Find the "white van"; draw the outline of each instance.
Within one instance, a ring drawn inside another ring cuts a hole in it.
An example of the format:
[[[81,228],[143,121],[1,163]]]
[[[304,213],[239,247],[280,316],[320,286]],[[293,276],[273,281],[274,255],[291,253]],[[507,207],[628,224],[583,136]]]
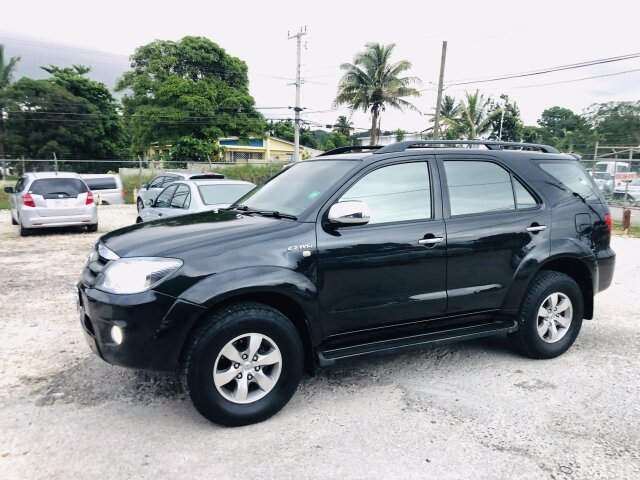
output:
[[[82,174],[81,177],[86,183],[89,188],[93,193],[95,202],[98,203],[98,195],[100,192],[100,197],[103,205],[108,205],[125,204],[125,194],[122,182],[120,176],[117,174]]]

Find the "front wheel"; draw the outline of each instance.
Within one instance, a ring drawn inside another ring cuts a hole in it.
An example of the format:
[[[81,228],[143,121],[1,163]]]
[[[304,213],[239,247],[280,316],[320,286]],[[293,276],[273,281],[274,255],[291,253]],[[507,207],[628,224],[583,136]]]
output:
[[[137,211],[139,212],[144,208],[144,204],[142,200],[143,199],[138,198],[136,203],[137,207]]]
[[[187,351],[181,372],[182,382],[196,409],[206,418],[216,423],[229,426],[240,426],[259,422],[267,419],[284,407],[294,393],[301,379],[304,355],[301,340],[296,329],[284,315],[269,306],[253,303],[244,303],[229,306],[213,314],[196,332]]]
[[[90,225],[87,226],[87,232],[93,233],[91,232],[97,232],[98,228],[98,223]]]
[[[557,357],[569,349],[577,337],[582,325],[584,307],[582,293],[577,283],[567,275],[556,271],[541,271],[535,278],[526,296],[518,315],[519,329],[510,336],[515,347],[522,353],[533,358],[547,359]]]

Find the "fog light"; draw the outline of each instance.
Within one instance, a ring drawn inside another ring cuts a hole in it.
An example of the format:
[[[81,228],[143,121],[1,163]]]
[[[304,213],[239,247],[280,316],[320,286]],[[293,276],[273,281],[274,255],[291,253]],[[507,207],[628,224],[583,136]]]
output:
[[[111,329],[110,333],[113,340],[115,344],[119,345],[122,343],[123,339],[123,330],[119,327],[114,325]]]

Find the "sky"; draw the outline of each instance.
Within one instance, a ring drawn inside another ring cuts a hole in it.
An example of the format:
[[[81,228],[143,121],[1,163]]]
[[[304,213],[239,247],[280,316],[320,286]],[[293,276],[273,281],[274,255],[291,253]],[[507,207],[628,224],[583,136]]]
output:
[[[640,37],[637,26],[640,15],[640,3],[630,0],[588,1],[463,1],[435,2],[406,0],[400,3],[376,0],[307,2],[302,1],[242,2],[138,0],[100,2],[65,0],[53,2],[22,0],[18,2],[3,2],[0,42],[6,44],[6,55],[22,55],[17,76],[47,75],[36,70],[38,65],[80,63],[93,65],[93,76],[111,86],[128,65],[128,58],[137,47],[157,39],[177,40],[187,35],[206,36],[249,65],[250,91],[259,107],[283,107],[262,111],[268,119],[291,118],[295,97],[294,82],[296,62],[296,43],[286,37],[306,26],[307,35],[303,37],[302,64],[303,85],[301,94],[304,120],[322,125],[334,123],[338,115],[352,115],[347,108],[331,108],[341,74],[339,64],[352,61],[368,42],[396,43],[393,59],[412,62],[411,74],[421,79],[422,96],[412,101],[421,112],[388,110],[382,116],[382,129],[413,132],[427,129],[435,106],[442,42],[448,41],[445,75],[445,94],[460,98],[476,89],[495,98],[504,93],[516,102],[526,125],[534,125],[544,109],[558,105],[580,113],[593,103],[640,100],[640,58],[543,75],[461,86],[450,85],[463,80],[476,80],[640,52]],[[357,111],[350,117],[356,128],[369,129],[370,115]],[[573,80],[595,76],[616,74],[630,70],[634,72],[580,81]]]

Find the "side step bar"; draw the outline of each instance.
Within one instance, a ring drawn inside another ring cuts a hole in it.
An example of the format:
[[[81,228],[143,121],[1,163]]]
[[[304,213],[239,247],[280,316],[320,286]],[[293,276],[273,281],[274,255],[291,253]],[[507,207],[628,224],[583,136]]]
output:
[[[319,366],[333,366],[337,360],[378,353],[392,353],[423,346],[453,342],[512,332],[517,331],[518,325],[515,320],[498,320],[492,322],[426,333],[350,346],[318,351]]]

